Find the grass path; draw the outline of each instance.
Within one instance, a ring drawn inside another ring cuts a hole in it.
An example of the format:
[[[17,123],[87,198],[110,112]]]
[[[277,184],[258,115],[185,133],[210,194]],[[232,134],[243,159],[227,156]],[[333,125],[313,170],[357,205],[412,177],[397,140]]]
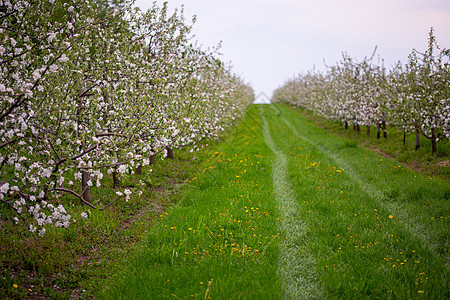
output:
[[[448,299],[450,289],[448,281],[449,268],[450,184],[412,171],[395,161],[358,147],[355,143],[330,135],[302,117],[293,109],[279,104],[252,106],[240,124],[223,143],[218,143],[199,154],[198,161],[204,171],[181,188],[179,204],[161,217],[160,223],[149,229],[148,238],[123,272],[108,282],[107,288],[97,295],[98,299],[352,299]]]
[[[275,198],[280,209],[280,217],[282,221],[279,226],[280,230],[287,239],[285,244],[281,246],[281,251],[279,261],[279,273],[282,280],[282,285],[286,287],[285,296],[289,299],[302,299],[319,298],[321,294],[321,290],[316,273],[314,257],[305,250],[308,241],[305,235],[305,223],[301,220],[299,212],[300,208],[297,201],[297,196],[291,185],[288,172],[288,156],[277,147],[271,135],[268,122],[265,116],[266,107],[263,106],[260,111],[262,122],[262,129],[265,142],[274,154],[275,158],[272,164],[272,175]]]

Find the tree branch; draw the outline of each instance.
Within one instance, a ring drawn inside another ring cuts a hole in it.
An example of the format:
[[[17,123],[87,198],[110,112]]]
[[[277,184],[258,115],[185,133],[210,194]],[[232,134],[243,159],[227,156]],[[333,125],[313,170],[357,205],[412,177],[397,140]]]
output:
[[[2,148],[17,141],[17,139],[13,139],[13,140],[5,142],[1,144],[0,143],[0,148]]]
[[[89,202],[83,199],[82,196],[75,192],[69,189],[56,187],[49,191],[61,191],[69,193],[75,196],[81,200],[84,203],[94,209],[97,209],[97,207],[93,205]]]

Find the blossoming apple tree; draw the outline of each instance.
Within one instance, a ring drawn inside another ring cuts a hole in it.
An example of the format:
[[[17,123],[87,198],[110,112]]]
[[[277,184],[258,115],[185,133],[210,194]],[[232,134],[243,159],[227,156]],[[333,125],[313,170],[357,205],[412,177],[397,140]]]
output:
[[[17,213],[14,221],[28,224],[30,231],[43,235],[49,223],[62,228],[70,225],[72,218],[64,205],[64,197],[70,194],[92,209],[107,205],[103,199],[91,199],[90,188],[100,187],[104,176],[129,172],[138,166],[148,165],[152,156],[169,148],[192,146],[205,138],[214,137],[240,115],[253,98],[253,92],[239,79],[233,76],[215,56],[214,51],[205,51],[193,44],[190,34],[192,25],[187,25],[181,10],[168,14],[167,3],[160,7],[155,4],[146,12],[141,12],[128,2],[119,7],[112,7],[105,1],[26,1],[0,1],[0,58],[2,71],[0,76],[0,201],[9,206]],[[128,201],[133,190],[117,190],[118,199],[123,197]],[[80,217],[86,217],[86,212],[81,212]]]

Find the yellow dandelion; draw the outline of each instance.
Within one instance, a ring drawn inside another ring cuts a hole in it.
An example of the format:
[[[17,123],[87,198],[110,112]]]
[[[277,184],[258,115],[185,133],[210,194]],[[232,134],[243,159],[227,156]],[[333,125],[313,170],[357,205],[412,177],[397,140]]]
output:
[[[394,217],[391,215],[389,215],[389,218],[392,219]]]
[[[17,284],[13,284],[13,287],[17,289],[18,287],[18,285]]]

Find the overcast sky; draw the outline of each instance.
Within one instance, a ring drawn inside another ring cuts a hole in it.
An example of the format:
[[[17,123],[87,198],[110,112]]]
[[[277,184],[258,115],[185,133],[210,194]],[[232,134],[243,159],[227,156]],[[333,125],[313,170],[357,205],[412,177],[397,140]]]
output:
[[[241,77],[254,88],[256,95],[263,91],[270,97],[273,91],[295,75],[315,68],[322,71],[326,69],[324,64],[333,65],[340,61],[343,51],[360,61],[366,56],[370,57],[375,47],[378,46],[377,54],[385,60],[385,64],[388,68],[398,61],[406,62],[408,55],[413,48],[423,51],[427,45],[427,38],[430,28],[434,27],[438,43],[442,48],[450,48],[450,0],[445,0],[168,0],[169,8],[178,8],[184,5],[184,12],[186,19],[190,20],[193,15],[198,16],[193,31],[197,39],[204,47],[215,46],[222,40],[221,59],[225,62],[231,62],[234,72]],[[137,0],[136,4],[144,10],[150,7],[154,0]]]

